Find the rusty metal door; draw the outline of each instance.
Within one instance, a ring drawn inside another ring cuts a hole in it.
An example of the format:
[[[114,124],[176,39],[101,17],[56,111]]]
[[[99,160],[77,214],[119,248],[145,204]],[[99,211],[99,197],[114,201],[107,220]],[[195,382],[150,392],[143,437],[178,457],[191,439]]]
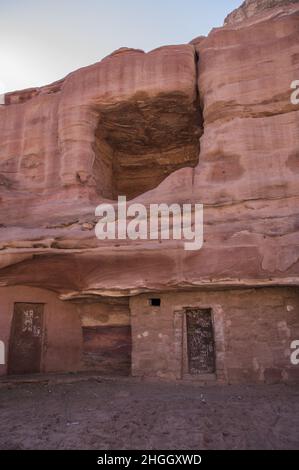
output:
[[[8,374],[16,374],[39,373],[41,368],[42,341],[43,335],[43,326],[44,306],[43,304],[21,303],[15,303],[11,334],[9,353],[8,370]]]
[[[214,373],[215,371],[215,349],[213,329],[212,318],[212,313],[210,309],[188,309],[186,312],[187,334],[188,359],[189,371],[190,375],[196,375]]]

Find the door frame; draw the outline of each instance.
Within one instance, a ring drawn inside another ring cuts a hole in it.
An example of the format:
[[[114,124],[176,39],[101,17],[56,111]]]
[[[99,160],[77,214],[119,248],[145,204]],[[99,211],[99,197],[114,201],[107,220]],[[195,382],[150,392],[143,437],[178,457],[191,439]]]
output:
[[[214,321],[212,312],[212,308],[205,309],[197,307],[193,307],[191,308],[185,308],[185,333],[183,339],[186,344],[186,348],[183,349],[187,351],[186,352],[185,369],[185,375],[189,376],[193,378],[200,377],[204,375],[211,375],[211,376],[216,374],[216,347],[215,334]],[[212,333],[213,355],[213,372],[203,371],[199,371],[195,374],[190,373],[190,357],[189,344],[188,321],[188,316],[192,310],[193,311],[199,314],[202,312],[208,312],[210,318],[211,324]]]
[[[41,351],[39,367],[39,372],[33,374],[40,374],[44,372],[44,346],[46,335],[46,302],[20,301],[15,301],[11,303],[11,312],[12,310],[10,331],[8,343],[7,366],[7,375],[12,375],[10,373],[11,355],[12,351],[13,341],[15,330],[15,320],[14,322],[15,306],[17,304],[39,305],[43,305],[42,325],[41,346]]]
[[[216,376],[215,377],[218,383],[227,383],[227,370],[225,362],[225,349],[224,326],[224,313],[222,308],[220,305],[206,304],[189,304],[174,311],[174,350],[178,380],[186,379],[194,381],[198,380],[199,381],[208,375]],[[187,311],[190,309],[207,310],[211,310],[211,317],[214,341],[215,367],[215,374],[206,374],[190,375],[189,370],[187,336]]]

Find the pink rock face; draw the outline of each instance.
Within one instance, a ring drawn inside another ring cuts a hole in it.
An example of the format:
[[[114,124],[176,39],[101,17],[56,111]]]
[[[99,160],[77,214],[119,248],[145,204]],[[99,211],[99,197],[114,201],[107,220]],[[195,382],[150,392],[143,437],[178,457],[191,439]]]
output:
[[[245,0],[240,7],[235,10],[230,14],[229,14],[225,20],[225,24],[231,24],[242,21],[249,18],[253,17],[254,21],[257,21],[257,17],[260,13],[264,13],[268,10],[272,10],[275,7],[289,7],[294,4],[298,3],[298,0]],[[270,14],[273,12],[271,11]]]
[[[98,295],[123,296],[149,291],[225,286],[299,285],[299,168],[298,164],[299,106],[291,103],[291,83],[299,78],[299,2],[278,2],[275,8],[259,9],[254,17],[244,13],[244,8],[228,20],[226,27],[214,29],[207,38],[199,38],[188,45],[164,47],[146,54],[139,50],[121,49],[98,63],[72,73],[63,80],[46,87],[6,95],[6,105],[0,107],[0,281],[1,285],[25,285],[55,290],[64,299]],[[198,252],[185,252],[180,241],[98,241],[93,230],[96,220],[94,210],[102,201],[115,200],[119,194],[143,203],[200,202],[204,203],[204,247]]]

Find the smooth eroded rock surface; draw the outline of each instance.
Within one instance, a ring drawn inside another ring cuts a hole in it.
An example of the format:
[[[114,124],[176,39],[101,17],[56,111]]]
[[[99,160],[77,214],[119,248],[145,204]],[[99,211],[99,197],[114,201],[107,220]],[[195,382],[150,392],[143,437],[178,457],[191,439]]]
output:
[[[0,284],[41,287],[55,291],[64,299],[101,295],[124,296],[148,291],[213,287],[299,285],[299,175],[298,164],[299,106],[291,104],[291,83],[299,78],[299,2],[256,2],[251,1],[230,16],[225,27],[212,30],[208,37],[192,41],[189,45],[163,47],[148,53],[126,48],[120,49],[100,62],[72,73],[63,80],[42,88],[6,94],[6,105],[0,107]],[[95,207],[103,201],[114,201],[120,194],[141,203],[202,202],[204,206],[204,247],[196,252],[185,252],[181,241],[99,241],[95,236]]]

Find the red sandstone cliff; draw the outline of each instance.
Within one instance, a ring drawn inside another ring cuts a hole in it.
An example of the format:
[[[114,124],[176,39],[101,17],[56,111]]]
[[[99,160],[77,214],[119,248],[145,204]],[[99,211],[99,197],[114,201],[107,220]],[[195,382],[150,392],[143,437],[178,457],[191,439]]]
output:
[[[98,63],[72,73],[63,80],[49,86],[6,95],[6,106],[0,106],[0,284],[38,286],[57,291],[64,298],[92,295],[126,295],[144,291],[223,286],[299,285],[299,155],[298,151],[299,107],[290,103],[291,82],[299,79],[299,1],[250,1],[229,16],[224,27],[212,30],[208,37],[193,41],[188,45],[163,47],[146,54],[139,50],[121,49]],[[94,209],[101,201],[114,199],[120,193],[141,202],[203,202],[205,206],[205,244],[200,252],[186,253],[181,242],[160,242],[98,241],[94,233]]]

